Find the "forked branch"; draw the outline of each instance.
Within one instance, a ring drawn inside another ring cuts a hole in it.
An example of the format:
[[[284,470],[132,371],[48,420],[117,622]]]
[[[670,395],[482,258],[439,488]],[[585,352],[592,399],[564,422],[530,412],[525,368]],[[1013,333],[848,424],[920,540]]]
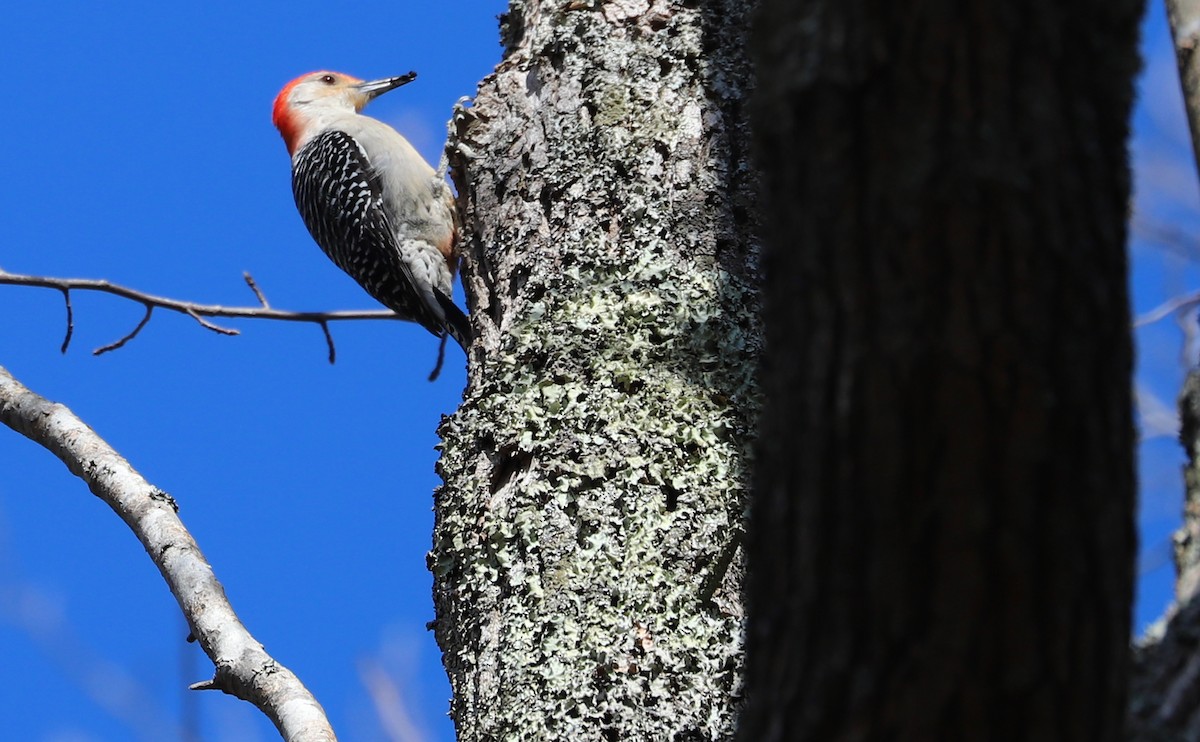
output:
[[[120,348],[137,336],[150,320],[153,310],[158,308],[187,315],[209,330],[226,335],[238,335],[240,331],[210,322],[205,318],[249,318],[311,323],[320,326],[327,344],[330,364],[336,360],[336,351],[328,323],[335,321],[362,320],[408,320],[387,309],[374,310],[319,312],[298,312],[272,309],[260,288],[249,274],[244,274],[244,279],[257,298],[260,306],[236,307],[189,302],[153,295],[103,280],[36,276],[10,273],[0,269],[0,284],[27,286],[53,289],[61,292],[65,301],[67,327],[61,349],[65,354],[73,335],[73,310],[70,291],[92,291],[110,294],[142,304],[146,311],[140,322],[128,333],[118,340],[93,351],[96,355]]]
[[[319,703],[292,672],[274,660],[240,622],[202,552],[177,515],[177,504],[169,495],[146,481],[132,466],[65,406],[50,402],[22,385],[0,366],[0,422],[49,450],[120,516],[138,538],[165,579],[184,614],[192,634],[216,667],[213,679],[192,685],[197,689],[218,689],[254,704],[273,721],[284,739],[290,742],[333,742],[336,737]]]

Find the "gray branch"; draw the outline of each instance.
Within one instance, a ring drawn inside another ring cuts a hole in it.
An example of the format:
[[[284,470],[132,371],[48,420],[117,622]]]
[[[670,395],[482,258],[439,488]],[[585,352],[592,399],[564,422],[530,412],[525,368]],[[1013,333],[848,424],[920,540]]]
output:
[[[1133,324],[1135,328],[1143,327],[1157,322],[1173,314],[1190,310],[1200,304],[1200,290],[1171,298],[1153,309],[1135,318]]]
[[[177,515],[177,504],[168,494],[150,484],[104,440],[63,405],[48,401],[22,385],[0,366],[0,422],[49,450],[120,516],[134,532],[169,585],[197,641],[217,668],[213,679],[192,685],[192,689],[218,689],[253,704],[272,720],[285,740],[292,742],[333,742],[336,738],[321,706],[293,673],[271,658],[240,622],[203,554]]]
[[[261,319],[311,323],[321,326],[328,348],[330,364],[335,361],[335,349],[328,325],[332,321],[365,320],[412,320],[385,309],[379,310],[317,312],[299,312],[274,309],[270,307],[262,292],[249,274],[244,274],[244,278],[261,306],[232,307],[183,301],[154,295],[98,279],[59,278],[9,273],[0,268],[0,285],[15,285],[54,289],[62,293],[66,304],[67,318],[66,334],[61,349],[65,354],[73,334],[73,313],[70,294],[73,290],[106,293],[142,304],[147,311],[135,328],[120,339],[93,351],[95,355],[118,349],[134,338],[148,322],[154,309],[159,308],[189,316],[205,328],[223,335],[239,335],[238,330],[217,325],[204,318],[211,317]]]

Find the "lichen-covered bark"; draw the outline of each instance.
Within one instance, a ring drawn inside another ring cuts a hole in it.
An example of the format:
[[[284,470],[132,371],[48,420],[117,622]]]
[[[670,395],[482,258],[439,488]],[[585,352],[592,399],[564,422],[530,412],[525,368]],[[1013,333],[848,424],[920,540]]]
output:
[[[1176,604],[1154,635],[1135,648],[1127,727],[1125,738],[1135,742],[1175,742],[1200,739],[1200,655],[1195,651],[1200,639],[1200,601]]]
[[[1185,493],[1184,523],[1175,535],[1176,596],[1174,604],[1139,643],[1135,650],[1126,738],[1140,742],[1200,739],[1200,657],[1195,650],[1200,638],[1200,602],[1195,599],[1200,583],[1200,371],[1192,370],[1187,376],[1180,398],[1180,440],[1187,457],[1184,473]]]
[[[1190,602],[1200,587],[1200,371],[1192,370],[1186,378],[1179,402],[1181,424],[1179,438],[1187,458],[1187,463],[1184,469],[1185,496],[1184,523],[1174,536],[1174,560],[1177,574],[1176,587],[1176,602],[1181,605]]]
[[[455,693],[451,711],[462,740],[571,739],[723,739],[731,737],[742,683],[741,533],[750,445],[757,412],[755,368],[759,343],[757,254],[752,213],[754,180],[744,150],[748,137],[740,108],[750,82],[744,44],[747,3],[734,0],[705,4],[640,0],[603,3],[515,0],[502,22],[506,58],[482,84],[472,107],[459,112],[456,179],[465,211],[464,277],[480,339],[472,353],[464,402],[440,429],[445,440],[431,568],[435,574],[436,632]]]
[[[1133,443],[1130,394],[1131,354],[1125,247],[1129,176],[1126,147],[1137,55],[1138,0],[999,0],[992,2],[891,3],[866,0],[764,0],[754,42],[759,72],[754,121],[763,159],[767,342],[760,458],[749,539],[751,584],[746,740],[1113,740],[1122,734],[1133,570]]]

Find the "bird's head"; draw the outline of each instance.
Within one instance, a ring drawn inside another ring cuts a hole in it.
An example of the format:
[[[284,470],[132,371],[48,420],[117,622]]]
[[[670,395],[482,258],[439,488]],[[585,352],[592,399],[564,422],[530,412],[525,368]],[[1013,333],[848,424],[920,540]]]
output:
[[[309,125],[338,114],[358,113],[372,100],[382,94],[411,82],[416,76],[415,71],[399,76],[367,81],[345,74],[327,71],[319,71],[303,75],[286,84],[275,99],[273,109],[273,122],[282,135],[290,153],[294,153]]]

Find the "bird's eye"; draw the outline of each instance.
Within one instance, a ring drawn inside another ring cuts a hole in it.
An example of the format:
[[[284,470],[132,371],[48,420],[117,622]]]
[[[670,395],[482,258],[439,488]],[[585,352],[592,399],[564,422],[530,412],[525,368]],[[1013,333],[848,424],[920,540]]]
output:
[[[336,81],[335,75],[327,74],[321,77],[320,80],[323,83],[329,85],[333,85]]]

